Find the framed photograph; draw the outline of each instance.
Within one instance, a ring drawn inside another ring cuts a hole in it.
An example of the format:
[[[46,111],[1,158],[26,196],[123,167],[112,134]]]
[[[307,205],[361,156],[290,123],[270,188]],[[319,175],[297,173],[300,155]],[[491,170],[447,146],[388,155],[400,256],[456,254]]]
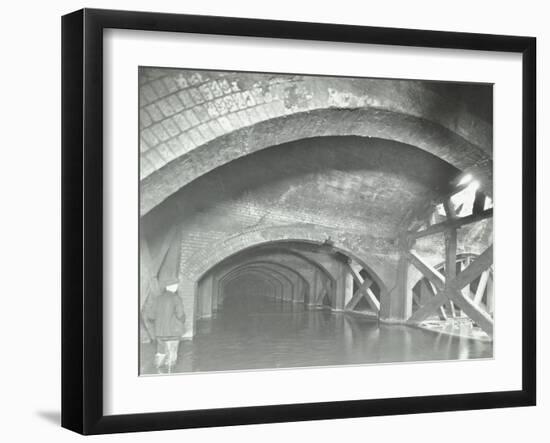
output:
[[[62,21],[62,239],[62,426],[83,434],[92,434],[522,406],[536,404],[536,247],[535,78],[536,42],[534,38],[250,19],[84,9],[65,16]]]

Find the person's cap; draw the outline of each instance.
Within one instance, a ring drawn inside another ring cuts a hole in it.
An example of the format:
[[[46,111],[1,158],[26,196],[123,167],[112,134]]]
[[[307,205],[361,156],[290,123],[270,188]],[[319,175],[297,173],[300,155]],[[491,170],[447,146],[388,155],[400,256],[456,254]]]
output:
[[[170,292],[176,292],[178,288],[178,284],[176,283],[169,285],[166,286],[166,290]]]
[[[164,281],[163,280],[163,285],[167,290],[171,292],[175,292],[177,290],[179,281],[175,278],[171,278]]]

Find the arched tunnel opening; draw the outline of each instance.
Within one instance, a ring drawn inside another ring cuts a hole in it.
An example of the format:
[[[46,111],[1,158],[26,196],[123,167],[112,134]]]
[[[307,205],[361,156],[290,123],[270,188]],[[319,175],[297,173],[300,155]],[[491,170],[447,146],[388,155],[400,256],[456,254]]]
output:
[[[282,77],[267,81],[274,91],[288,83],[302,82],[313,98],[321,91],[319,108],[311,109],[280,90],[280,107],[260,119],[253,111],[214,124],[207,113],[193,114],[197,125],[180,135],[191,119],[188,110],[175,111],[176,99],[144,105],[144,111],[161,105],[174,116],[143,126],[140,237],[140,374],[166,373],[157,363],[163,339],[158,337],[160,304],[177,307],[184,314],[172,321],[182,323],[175,336],[179,352],[170,372],[196,372],[484,358],[491,357],[495,313],[492,254],[492,129],[488,108],[474,105],[492,94],[479,86],[387,83],[377,80],[292,80]],[[235,83],[239,88],[265,82],[261,74],[241,74],[248,80]],[[357,90],[380,96],[380,100],[348,101]],[[208,73],[209,78],[228,79],[234,74]],[[410,104],[411,97],[424,97],[422,104]],[[200,144],[200,135],[211,134],[209,139]],[[168,288],[178,284],[172,294]]]

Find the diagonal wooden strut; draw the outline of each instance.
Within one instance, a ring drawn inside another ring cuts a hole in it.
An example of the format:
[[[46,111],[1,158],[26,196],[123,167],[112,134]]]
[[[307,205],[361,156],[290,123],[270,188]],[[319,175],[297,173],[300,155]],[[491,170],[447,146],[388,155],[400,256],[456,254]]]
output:
[[[450,218],[443,222],[429,226],[429,227],[423,230],[414,232],[413,231],[407,232],[410,239],[417,239],[426,236],[447,231],[450,229],[455,229],[467,224],[473,223],[493,216],[493,208],[490,208],[479,213],[468,215],[470,216],[462,217]]]
[[[412,251],[403,251],[407,259],[434,285],[438,292],[443,290],[445,286],[445,278],[442,274],[426,263],[420,258],[416,252],[411,250]]]
[[[371,279],[367,278],[363,280],[362,276],[352,266],[348,265],[354,279],[359,287],[350,300],[350,301],[346,307],[346,309],[354,309],[362,297],[365,297],[371,308],[376,312],[380,312],[380,303],[370,288],[373,282]]]
[[[461,289],[481,275],[482,273],[492,265],[493,261],[493,245],[491,245],[467,267],[458,275],[452,285],[457,289]]]
[[[481,296],[476,295],[473,300],[462,293],[462,289],[485,272],[488,273],[493,260],[493,249],[492,245],[488,248],[468,266],[455,276],[456,272],[456,231],[450,231],[446,237],[446,276],[444,276],[421,259],[415,251],[403,251],[408,259],[430,282],[437,292],[434,297],[427,302],[410,317],[408,321],[412,323],[418,323],[423,321],[448,302],[455,304],[471,319],[490,336],[493,332],[493,319],[480,306]],[[480,280],[480,285],[487,284],[486,276],[484,284]],[[478,287],[479,291],[483,291],[485,288]]]

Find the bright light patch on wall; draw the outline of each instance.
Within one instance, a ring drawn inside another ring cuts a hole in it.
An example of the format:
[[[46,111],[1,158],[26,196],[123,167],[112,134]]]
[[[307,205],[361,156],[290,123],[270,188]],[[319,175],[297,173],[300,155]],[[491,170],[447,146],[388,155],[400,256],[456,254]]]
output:
[[[465,174],[461,179],[458,184],[458,186],[461,186],[470,182],[473,178],[471,174]]]

